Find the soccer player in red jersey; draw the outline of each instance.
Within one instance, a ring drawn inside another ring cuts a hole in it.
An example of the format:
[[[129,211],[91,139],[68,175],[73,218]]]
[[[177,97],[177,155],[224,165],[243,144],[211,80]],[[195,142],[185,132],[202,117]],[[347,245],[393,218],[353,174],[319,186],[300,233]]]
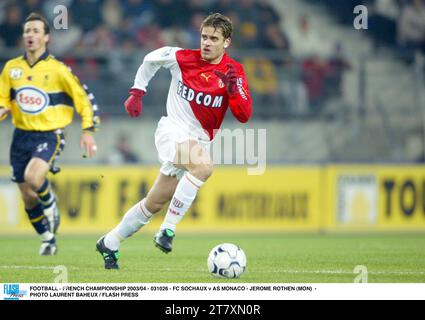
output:
[[[121,222],[112,230],[98,240],[96,247],[103,257],[106,269],[118,269],[118,251],[121,242],[136,232],[148,222],[154,214],[162,209],[164,205],[170,202],[167,213],[158,233],[154,236],[154,244],[167,254],[172,250],[172,243],[176,227],[192,204],[198,191],[211,175],[213,170],[213,163],[209,154],[209,147],[215,133],[219,129],[228,107],[239,122],[248,122],[252,112],[252,103],[245,74],[242,65],[228,56],[224,50],[230,46],[233,28],[230,18],[217,13],[208,16],[201,25],[201,48],[197,50],[190,50],[171,47],[163,47],[148,54],[139,68],[129,97],[125,102],[125,108],[131,117],[138,117],[142,112],[142,98],[146,94],[148,84],[160,67],[170,70],[172,77],[167,102],[167,116],[160,119],[155,134],[155,142],[161,164],[160,172],[152,188],[146,197],[132,207],[124,216]]]

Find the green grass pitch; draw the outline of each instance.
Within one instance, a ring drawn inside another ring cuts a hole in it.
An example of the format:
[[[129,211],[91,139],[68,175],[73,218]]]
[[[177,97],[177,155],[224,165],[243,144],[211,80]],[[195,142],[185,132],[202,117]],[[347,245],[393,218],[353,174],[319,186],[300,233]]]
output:
[[[51,283],[59,275],[53,272],[55,267],[61,265],[67,268],[69,282],[90,283],[100,282],[109,283],[129,282],[134,283],[204,283],[209,282],[250,283],[352,283],[358,274],[354,273],[355,267],[359,265],[366,266],[368,273],[368,283],[425,283],[425,234],[341,235],[235,234],[176,234],[173,253],[166,255],[153,246],[153,235],[141,232],[123,243],[121,249],[120,270],[104,270],[103,261],[99,253],[95,252],[95,243],[100,235],[58,235],[58,255],[51,257],[38,257],[39,239],[35,236],[0,236],[0,283]],[[206,261],[209,251],[216,245],[225,242],[236,243],[243,248],[247,256],[247,272],[239,279],[230,280],[214,278],[208,273]]]

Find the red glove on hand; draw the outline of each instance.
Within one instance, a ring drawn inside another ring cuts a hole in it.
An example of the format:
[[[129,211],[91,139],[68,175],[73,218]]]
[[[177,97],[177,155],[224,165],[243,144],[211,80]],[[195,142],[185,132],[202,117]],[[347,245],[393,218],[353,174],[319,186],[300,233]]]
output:
[[[238,91],[237,84],[238,75],[232,64],[225,65],[229,68],[228,72],[225,74],[217,70],[213,71],[223,82],[226,85],[228,94],[230,95],[234,95]]]
[[[130,116],[131,117],[138,117],[142,112],[142,98],[145,94],[145,92],[139,89],[137,89],[133,88],[129,90],[130,95],[127,99],[124,104],[127,112]]]

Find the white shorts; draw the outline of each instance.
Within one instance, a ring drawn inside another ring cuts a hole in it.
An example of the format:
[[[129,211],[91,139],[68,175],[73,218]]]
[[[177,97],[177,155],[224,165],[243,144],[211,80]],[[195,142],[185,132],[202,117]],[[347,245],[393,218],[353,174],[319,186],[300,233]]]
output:
[[[186,170],[181,169],[174,167],[174,162],[176,155],[176,145],[184,142],[190,140],[198,141],[198,143],[209,155],[210,141],[200,141],[198,137],[169,119],[168,117],[162,117],[159,122],[155,134],[155,143],[158,153],[158,157],[161,164],[160,172],[167,176],[176,176],[179,181],[183,176]]]

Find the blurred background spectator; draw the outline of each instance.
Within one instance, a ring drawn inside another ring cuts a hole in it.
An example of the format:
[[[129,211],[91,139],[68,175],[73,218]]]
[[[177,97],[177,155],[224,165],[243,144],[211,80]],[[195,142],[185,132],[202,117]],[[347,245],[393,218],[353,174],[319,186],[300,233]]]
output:
[[[58,29],[52,28],[51,31],[52,40],[49,44],[49,50],[57,55],[61,56],[67,53],[80,46],[83,36],[83,31],[80,25],[76,25],[74,22],[73,14],[69,13],[66,18],[66,22],[68,23],[68,29]]]
[[[139,163],[140,159],[136,152],[132,150],[130,143],[129,138],[126,134],[119,134],[115,145],[114,146],[113,150],[111,150],[105,160],[105,163],[112,165],[117,165],[130,164]]]
[[[396,43],[396,39],[397,21],[400,14],[400,9],[399,5],[398,0],[373,0],[366,3],[369,9],[368,11],[369,15],[368,27],[369,33],[372,37],[374,41],[375,46],[378,47],[382,45],[388,45],[390,46]]]
[[[400,46],[408,50],[414,50],[418,49],[425,53],[425,5],[423,0],[414,0],[406,5],[402,11],[399,21],[398,29],[399,31],[399,38],[398,38]]]
[[[11,4],[5,8],[5,13],[4,22],[0,24],[0,41],[4,46],[9,47],[16,47],[20,45],[22,32],[22,23],[23,19],[22,14],[22,10],[19,6],[15,4]]]
[[[74,22],[82,28],[84,33],[88,32],[93,29],[101,23],[101,14],[102,10],[101,9],[102,5],[100,0],[72,0],[69,9],[72,13],[75,18]]]

